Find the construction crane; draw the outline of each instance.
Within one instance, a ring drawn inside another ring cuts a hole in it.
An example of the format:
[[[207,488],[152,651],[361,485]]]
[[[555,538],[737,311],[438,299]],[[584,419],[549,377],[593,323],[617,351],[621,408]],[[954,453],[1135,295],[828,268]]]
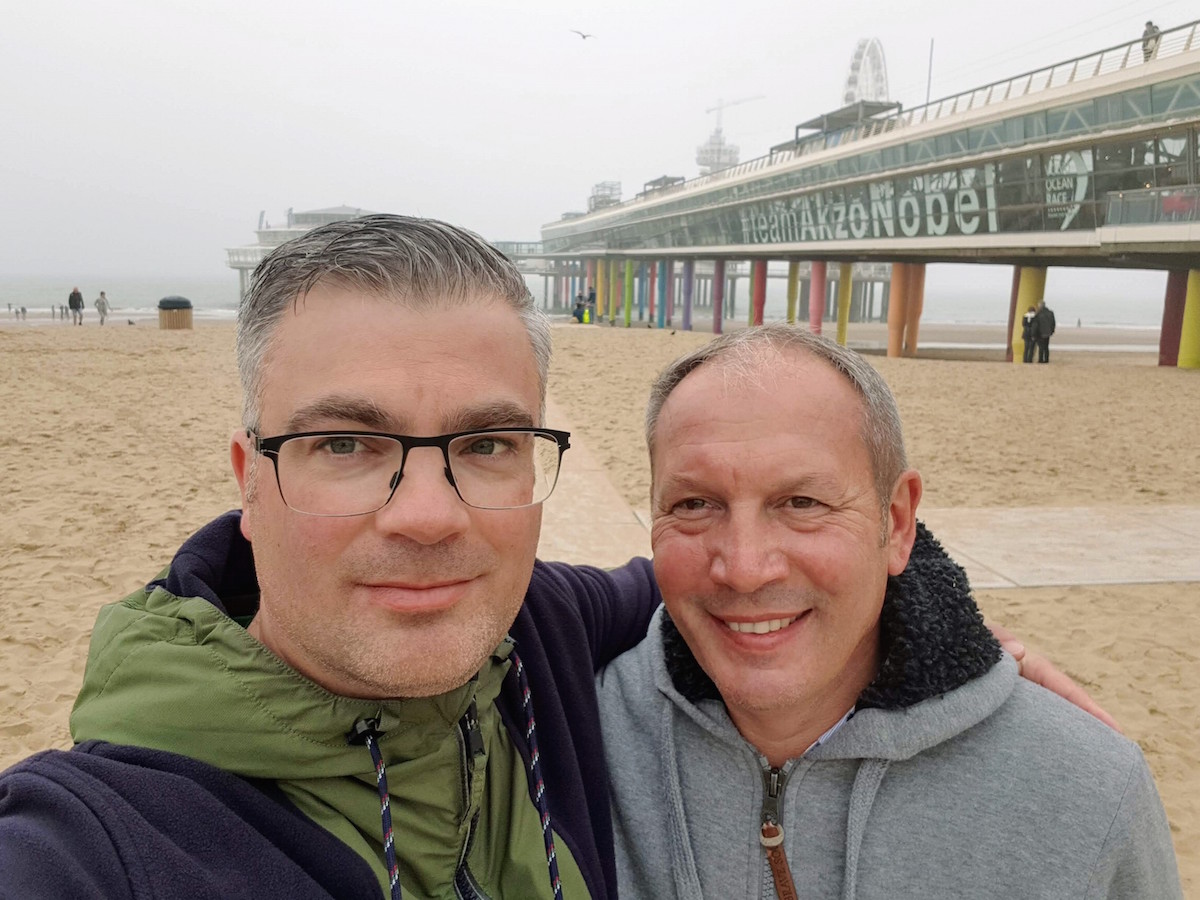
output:
[[[706,113],[717,112],[716,127],[719,131],[722,127],[722,114],[724,109],[730,107],[757,100],[765,99],[765,95],[757,95],[726,102],[722,99],[718,99],[717,104],[707,109]]]

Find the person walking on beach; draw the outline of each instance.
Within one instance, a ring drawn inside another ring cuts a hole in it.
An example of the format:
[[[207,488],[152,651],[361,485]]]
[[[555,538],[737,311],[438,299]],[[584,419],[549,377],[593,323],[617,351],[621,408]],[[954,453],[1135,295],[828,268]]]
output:
[[[68,300],[68,306],[71,312],[72,318],[72,323],[78,325],[82,324],[84,305],[83,296],[78,287],[75,287],[70,294]]]
[[[617,898],[612,818],[595,683],[596,671],[641,640],[660,597],[649,560],[636,559],[612,571],[536,560],[542,503],[552,492],[570,435],[543,424],[552,332],[514,264],[476,235],[443,222],[399,216],[371,216],[322,226],[278,247],[260,264],[239,309],[236,342],[244,418],[227,445],[243,508],[219,517],[186,541],[165,572],[98,616],[71,725],[74,749],[45,751],[0,774],[0,894],[27,900],[67,897],[383,897]],[[1069,692],[1079,690],[1042,662],[1040,672]],[[1026,655],[1026,676],[1039,665]]]
[[[1161,38],[1161,30],[1151,21],[1147,21],[1143,32],[1142,39],[1143,59],[1147,62],[1156,56]]]
[[[1036,310],[1034,306],[1030,306],[1022,318],[1023,363],[1032,363],[1034,359],[1034,352],[1037,345],[1037,321]]]
[[[1043,301],[1039,301],[1035,315],[1035,333],[1038,350],[1038,363],[1049,363],[1049,345],[1050,337],[1054,334],[1056,325],[1054,313]]]
[[[100,291],[99,297],[93,302],[98,312],[100,320],[100,325],[103,326],[106,318],[111,309],[111,305],[106,297],[105,291]]]

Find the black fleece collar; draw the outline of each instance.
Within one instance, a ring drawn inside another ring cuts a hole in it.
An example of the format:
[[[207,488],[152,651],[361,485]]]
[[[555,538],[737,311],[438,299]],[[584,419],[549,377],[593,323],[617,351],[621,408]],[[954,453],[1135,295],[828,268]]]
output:
[[[922,523],[918,523],[916,540],[906,568],[899,576],[889,577],[880,619],[883,660],[875,679],[859,697],[855,708],[901,709],[955,689],[988,671],[1000,659],[1000,646],[985,625],[971,595],[966,573],[951,559]],[[661,628],[666,666],[676,689],[690,702],[721,699],[716,686],[699,665],[671,618],[664,610]]]

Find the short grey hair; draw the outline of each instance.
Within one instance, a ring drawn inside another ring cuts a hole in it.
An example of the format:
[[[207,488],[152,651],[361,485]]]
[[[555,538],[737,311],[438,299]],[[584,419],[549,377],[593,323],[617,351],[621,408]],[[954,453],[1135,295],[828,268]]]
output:
[[[859,354],[806,329],[783,323],[775,323],[723,335],[671,363],[653,382],[646,412],[646,439],[653,465],[656,426],[665,401],[686,376],[702,366],[714,362],[751,370],[766,354],[790,352],[807,354],[828,364],[843,376],[859,396],[862,408],[860,431],[869,455],[876,492],[882,505],[886,508],[897,480],[907,465],[900,414],[893,394],[882,376]]]
[[[256,267],[250,288],[240,302],[237,320],[237,360],[243,395],[243,424],[252,431],[258,428],[264,366],[281,318],[321,282],[353,288],[421,310],[497,301],[506,303],[518,313],[530,341],[538,376],[543,418],[551,351],[549,320],[536,306],[522,275],[511,261],[475,233],[437,220],[394,215],[374,215],[326,224],[278,246]]]

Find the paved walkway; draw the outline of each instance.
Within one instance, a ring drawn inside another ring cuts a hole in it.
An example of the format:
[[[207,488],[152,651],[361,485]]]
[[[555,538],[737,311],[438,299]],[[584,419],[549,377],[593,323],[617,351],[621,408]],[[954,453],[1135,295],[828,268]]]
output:
[[[1173,506],[920,509],[920,516],[951,555],[964,567],[974,588],[1001,588],[1068,585],[1200,581],[1200,506]],[[646,513],[633,511],[610,481],[604,470],[576,433],[566,455],[556,492],[544,506],[540,558],[614,567],[634,556],[651,554]],[[567,419],[549,400],[547,420],[562,428]]]

